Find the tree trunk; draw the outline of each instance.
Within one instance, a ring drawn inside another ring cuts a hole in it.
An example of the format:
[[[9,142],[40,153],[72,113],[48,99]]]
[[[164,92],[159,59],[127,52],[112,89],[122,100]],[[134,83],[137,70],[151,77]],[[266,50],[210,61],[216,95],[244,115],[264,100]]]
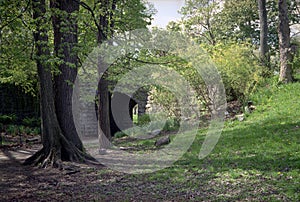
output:
[[[284,83],[288,83],[293,81],[292,74],[291,62],[290,43],[290,31],[288,15],[288,9],[287,0],[279,0],[278,4],[279,12],[279,24],[278,31],[279,39],[280,59],[280,72],[279,81]]]
[[[46,15],[46,9],[45,0],[33,0],[32,3],[33,13],[33,17],[36,27],[34,34],[34,38],[36,46],[36,58],[40,88],[40,103],[42,119],[42,140],[43,148],[32,156],[25,160],[24,165],[38,165],[42,167],[47,167],[48,165],[56,167],[61,165],[60,160],[79,161],[93,160],[93,158],[85,154],[81,151],[71,142],[66,139],[62,132],[56,115],[54,100],[54,91],[52,79],[51,67],[47,61],[50,56],[50,50],[48,44],[48,31],[45,26],[47,23],[45,15]]]
[[[269,62],[270,58],[268,52],[269,51],[268,44],[268,32],[267,15],[266,4],[266,0],[258,0],[259,15],[260,23],[260,57],[261,61],[264,66],[269,66]]]
[[[99,102],[98,106],[99,106],[98,110],[98,114],[99,118],[98,117],[99,124],[98,128],[99,144],[99,148],[102,149],[106,149],[110,147],[111,146],[110,142],[111,138],[110,119],[110,94],[108,90],[108,81],[105,79],[100,79],[99,83],[98,84],[98,91],[99,93],[98,98]],[[100,65],[98,66],[101,66],[101,62]]]
[[[99,109],[98,107],[99,135],[99,139],[100,149],[105,149],[110,147],[111,134],[110,123],[110,95],[108,87],[109,83],[105,76],[106,72],[105,73],[106,65],[101,56],[98,59],[98,71],[99,75],[103,75],[98,84],[98,103]],[[103,10],[103,14],[100,16],[99,21],[98,29],[97,38],[98,45],[101,45],[104,41],[108,39],[109,35],[111,38],[114,24],[112,18],[112,14],[116,4],[115,0],[111,1],[112,0],[100,0]]]
[[[54,43],[56,56],[61,60],[60,64],[58,67],[59,73],[54,77],[55,85],[55,104],[56,112],[59,124],[61,128],[62,132],[68,140],[74,143],[79,150],[83,150],[83,146],[81,141],[76,130],[75,123],[73,118],[72,107],[72,100],[73,88],[74,84],[77,74],[77,70],[78,64],[76,46],[78,43],[78,34],[77,18],[75,12],[79,12],[79,1],[67,0],[51,0],[51,8],[55,9],[53,17],[52,15],[52,20],[54,32]]]

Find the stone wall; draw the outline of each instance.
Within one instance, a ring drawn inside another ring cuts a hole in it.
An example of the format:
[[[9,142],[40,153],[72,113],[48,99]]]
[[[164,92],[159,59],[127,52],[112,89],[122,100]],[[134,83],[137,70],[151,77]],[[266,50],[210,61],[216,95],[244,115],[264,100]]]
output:
[[[146,108],[145,106],[146,112],[146,113],[155,114],[163,112],[166,116],[170,117],[174,117],[186,119],[199,119],[201,114],[200,115],[201,109],[201,105],[200,101],[196,98],[194,90],[186,89],[186,94],[180,102],[187,103],[186,108],[183,107],[185,106],[180,106],[180,105],[179,101],[174,102],[170,103],[167,107],[160,103],[156,100],[155,99],[156,96],[161,96],[155,91],[157,90],[153,89],[148,93]]]

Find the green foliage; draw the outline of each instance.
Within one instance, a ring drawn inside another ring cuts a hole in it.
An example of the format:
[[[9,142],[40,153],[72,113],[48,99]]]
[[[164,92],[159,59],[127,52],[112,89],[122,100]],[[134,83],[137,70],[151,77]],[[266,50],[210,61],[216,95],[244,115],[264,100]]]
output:
[[[142,126],[145,125],[149,124],[151,120],[149,114],[145,114],[138,117],[138,125]]]
[[[14,136],[18,134],[23,135],[21,134],[33,135],[37,135],[41,134],[41,132],[40,127],[35,127],[20,125],[9,124],[7,125],[3,125],[3,131],[10,135],[12,135]]]
[[[214,1],[200,0],[185,0],[185,6],[181,9],[180,13],[183,15],[183,19],[182,23],[184,26],[184,31],[189,35],[195,38],[200,42],[206,42],[210,44],[214,44],[217,40],[218,28],[219,27],[215,25],[218,23],[217,15],[220,9],[220,4]]]
[[[37,81],[37,76],[35,60],[35,53],[33,39],[33,32],[35,29],[30,5],[31,1],[19,1],[13,2],[4,0],[0,2],[0,15],[0,83],[8,83],[20,86],[27,92],[37,95],[38,88]],[[91,10],[89,11],[81,5],[79,13],[75,12],[72,14],[74,18],[69,18],[72,20],[78,18],[79,36],[78,43],[73,51],[79,54],[80,62],[84,60],[86,56],[97,44],[97,38],[94,36],[97,29],[95,22],[99,23],[100,16],[106,15],[103,6],[99,1],[90,1],[88,0],[81,3],[87,5]],[[152,5],[139,0],[127,0],[125,1],[117,1],[116,10],[112,13],[114,26],[110,33],[117,32],[122,32],[139,28],[144,28],[151,23],[152,16],[155,12]],[[47,9],[46,17],[44,28],[49,31],[49,46],[53,49],[53,35],[51,23],[51,16],[54,15],[66,18],[66,13],[58,9]],[[59,49],[57,57],[51,56],[47,56],[46,61],[51,64],[53,73],[57,75],[61,72],[55,67],[63,62],[61,58],[61,52]],[[60,31],[67,32],[71,32],[65,28]],[[72,68],[75,64],[66,64]],[[112,3],[114,1],[108,1]]]
[[[0,114],[0,123],[5,124],[11,124],[15,122],[17,118],[18,117],[14,114],[7,114],[9,115],[5,114]]]
[[[6,128],[6,132],[11,135],[16,135],[18,133],[19,129],[20,128],[16,125],[8,125]]]
[[[299,76],[300,70],[300,37],[294,37],[296,38],[292,38],[292,43],[291,41],[292,47],[293,45],[295,49],[292,54],[293,54],[293,60],[291,65],[292,67],[292,69],[294,76],[298,74]]]
[[[118,138],[127,137],[128,135],[123,132],[117,132],[114,134],[114,138]]]
[[[246,0],[242,1],[228,0],[224,1],[200,0],[191,0],[185,1],[185,5],[180,12],[184,15],[182,23],[185,27],[186,33],[194,37],[199,41],[214,44],[220,41],[228,40],[243,41],[248,40],[257,43],[259,39],[259,32],[257,20],[258,20],[257,4],[257,0]]]
[[[36,127],[32,128],[31,127],[27,127],[27,134],[37,135],[41,134],[41,128],[40,127]]]
[[[257,0],[245,0],[241,1],[231,0],[222,1],[206,0],[189,0],[185,2],[185,6],[181,9],[181,13],[183,16],[183,20],[179,23],[183,25],[185,33],[193,37],[197,40],[204,43],[213,44],[220,42],[230,41],[234,41],[238,42],[245,41],[258,45],[260,36],[259,27],[259,20]],[[266,7],[268,14],[268,43],[270,47],[271,53],[273,56],[278,50],[278,36],[277,32],[278,20],[278,1],[267,1]],[[299,1],[288,1],[289,7],[289,18],[292,24],[299,24],[300,20],[299,9],[300,6]],[[176,30],[178,26],[171,25]]]
[[[97,37],[95,37],[96,33],[99,31],[97,26],[103,26],[98,24],[101,16],[110,15],[108,20],[109,26],[108,30],[102,30],[109,40],[115,33],[121,33],[132,30],[144,28],[151,23],[152,17],[156,12],[152,5],[146,1],[140,0],[132,0],[116,1],[115,9],[113,9],[112,3],[115,1],[107,1],[109,5],[106,5],[109,7],[105,8],[100,1],[88,0],[82,3],[86,5],[81,7],[78,15],[79,35],[79,42],[78,46],[80,49],[79,54],[81,61],[85,60],[87,55],[90,53],[97,44]]]
[[[146,26],[151,24],[152,15],[156,12],[152,6],[150,4],[140,0],[126,0],[124,1],[117,1],[116,10],[113,17],[115,22],[116,30],[117,31],[121,31],[121,32],[138,29],[145,28],[146,28]]]
[[[300,72],[300,55],[298,52],[297,56],[296,54],[292,63],[292,67],[294,75],[295,74],[299,74]]]
[[[36,66],[33,60],[33,38],[31,30],[33,28],[31,24],[31,15],[29,7],[31,1],[19,1],[13,2],[4,0],[0,2],[0,14],[1,12],[0,21],[0,83],[8,83],[13,84],[17,86],[21,86],[25,92],[29,92],[36,95],[37,93],[37,81]]]
[[[163,128],[163,131],[177,131],[179,129],[180,125],[179,120],[176,118],[168,118]]]
[[[27,117],[22,120],[23,125],[32,127],[36,127],[40,126],[41,122],[40,119],[32,117],[33,118]]]
[[[165,112],[168,117],[179,117],[180,115],[180,110],[178,110],[179,104],[178,106],[178,102],[174,94],[171,92],[165,89],[166,88],[158,87],[157,86],[151,91],[151,95],[153,98],[154,104],[157,104],[163,108],[162,110]]]
[[[258,18],[258,5],[256,0],[246,0],[242,1],[230,0],[226,0],[222,10],[218,16],[220,20],[218,25],[220,33],[221,34],[228,39],[232,39],[236,41],[253,41],[254,43],[258,43],[259,39]]]
[[[137,124],[138,122],[138,115],[137,114],[133,114],[133,120],[132,120],[134,124]]]
[[[239,99],[243,101],[246,98],[255,90],[256,85],[263,80],[262,76],[263,67],[260,66],[256,57],[254,56],[250,46],[246,44],[228,43],[230,44],[218,44],[213,47],[209,47],[212,59],[216,65],[222,77],[223,82],[225,86],[227,96],[229,100],[235,99]]]

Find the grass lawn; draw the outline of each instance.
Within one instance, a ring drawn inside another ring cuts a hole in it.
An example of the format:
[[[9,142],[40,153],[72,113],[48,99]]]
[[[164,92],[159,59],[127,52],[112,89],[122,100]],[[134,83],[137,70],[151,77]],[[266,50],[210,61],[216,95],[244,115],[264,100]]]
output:
[[[300,83],[275,86],[267,86],[258,93],[252,96],[252,99],[257,108],[253,113],[247,115],[245,120],[241,122],[236,120],[226,122],[225,126],[219,141],[212,153],[204,159],[199,160],[198,155],[200,148],[205,136],[205,130],[199,130],[197,137],[192,146],[184,156],[170,167],[160,171],[151,174],[139,175],[126,175],[127,180],[135,181],[142,180],[154,183],[154,187],[149,190],[154,193],[163,190],[170,192],[174,191],[183,194],[189,192],[189,200],[201,201],[205,200],[222,201],[243,201],[247,200],[256,201],[300,201],[300,95]],[[143,140],[145,141],[129,142],[130,146],[135,145],[142,145],[147,146],[152,145],[151,140]],[[145,192],[150,188],[145,187]]]

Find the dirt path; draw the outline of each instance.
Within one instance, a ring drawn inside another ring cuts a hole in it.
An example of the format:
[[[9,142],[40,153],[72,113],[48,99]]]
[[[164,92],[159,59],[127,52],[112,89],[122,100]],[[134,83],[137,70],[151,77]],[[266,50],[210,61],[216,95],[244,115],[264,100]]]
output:
[[[91,166],[80,164],[66,163],[63,170],[49,168],[41,169],[29,166],[23,166],[21,163],[38,149],[38,145],[31,148],[20,148],[13,150],[0,150],[0,201],[90,201],[186,201],[188,196],[184,193],[176,193],[176,186],[171,185],[166,182],[158,182],[159,186],[154,182],[150,182],[146,181],[140,176],[129,175],[110,170],[99,166]]]
[[[106,196],[102,197],[101,192],[103,193],[103,189],[101,189],[100,179],[98,176],[98,170],[104,168],[97,168],[97,166],[90,167],[86,165],[76,164],[70,164],[66,163],[64,166],[64,170],[53,169],[51,168],[41,169],[29,166],[23,166],[22,162],[28,157],[38,150],[38,145],[31,148],[20,148],[12,150],[0,150],[0,201],[75,201],[90,201],[97,200],[95,201],[109,200]],[[106,178],[110,178],[109,174]],[[118,175],[112,176],[111,178],[115,177]]]

